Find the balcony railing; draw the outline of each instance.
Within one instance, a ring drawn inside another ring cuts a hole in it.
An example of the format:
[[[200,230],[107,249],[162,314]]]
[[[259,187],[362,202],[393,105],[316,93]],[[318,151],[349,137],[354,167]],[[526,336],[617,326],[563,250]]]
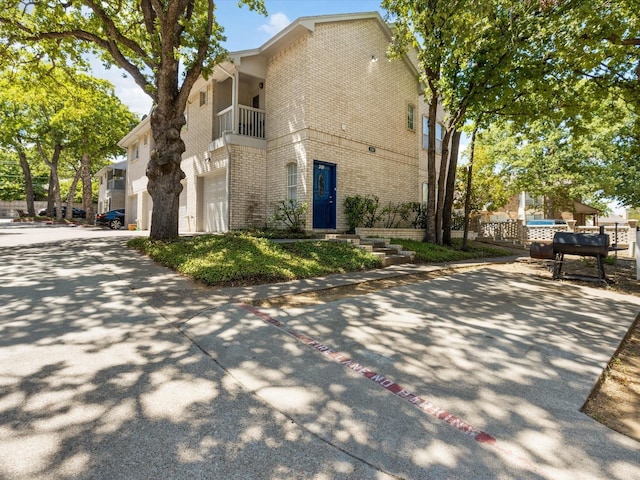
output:
[[[125,190],[126,188],[126,184],[124,179],[112,179],[107,181],[107,190]]]
[[[263,110],[241,105],[239,107],[239,117],[236,128],[233,127],[232,119],[233,113],[233,107],[228,107],[217,114],[218,120],[218,138],[222,137],[225,131],[230,132],[234,130],[236,134],[261,139],[265,139],[265,111]]]

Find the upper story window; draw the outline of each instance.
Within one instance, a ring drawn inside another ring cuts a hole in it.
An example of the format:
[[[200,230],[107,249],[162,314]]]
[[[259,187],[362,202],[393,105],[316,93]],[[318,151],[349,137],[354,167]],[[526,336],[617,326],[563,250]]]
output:
[[[428,133],[429,135],[428,118],[424,115],[422,119],[423,120],[422,125],[422,131],[423,141],[422,139],[423,147],[424,149],[428,149]]]
[[[207,91],[205,90],[206,91],[201,91],[199,94],[199,105],[202,106],[206,104],[207,102]]]
[[[139,142],[136,142],[132,147],[131,155],[131,159],[134,160],[138,159],[139,157]]]
[[[415,106],[412,104],[407,104],[407,128],[413,131],[415,131]]]
[[[289,163],[286,168],[287,180],[287,200],[297,200],[297,163]]]
[[[436,146],[435,144],[436,153],[441,154],[442,152],[443,128],[442,124],[436,122]],[[428,118],[425,116],[423,116],[423,148],[427,150],[429,146],[428,139],[429,131],[428,122]]]
[[[443,127],[440,123],[436,123],[436,153],[442,153]]]

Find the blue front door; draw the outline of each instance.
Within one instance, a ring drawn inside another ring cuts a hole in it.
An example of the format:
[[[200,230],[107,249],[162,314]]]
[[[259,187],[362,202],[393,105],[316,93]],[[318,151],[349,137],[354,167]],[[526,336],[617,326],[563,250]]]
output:
[[[318,161],[314,161],[313,190],[313,228],[326,229],[336,229],[336,165],[329,163]]]

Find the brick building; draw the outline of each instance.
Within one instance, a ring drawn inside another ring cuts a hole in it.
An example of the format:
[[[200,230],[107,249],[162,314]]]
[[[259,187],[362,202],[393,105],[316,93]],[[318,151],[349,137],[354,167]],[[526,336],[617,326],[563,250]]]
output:
[[[186,175],[180,200],[179,231],[219,231],[265,225],[273,213],[276,202],[291,198],[307,203],[306,228],[318,231],[346,230],[343,203],[346,196],[376,194],[382,204],[424,200],[427,177],[427,152],[422,142],[428,106],[424,102],[416,63],[410,57],[389,62],[385,56],[392,32],[377,12],[299,18],[259,48],[229,54],[229,60],[216,67],[208,80],[201,78],[193,88],[187,106],[187,123],[182,133],[186,148],[181,166]],[[149,121],[147,117],[119,143],[128,153],[126,221],[147,230],[150,225],[152,202],[146,188],[145,170],[152,144]]]

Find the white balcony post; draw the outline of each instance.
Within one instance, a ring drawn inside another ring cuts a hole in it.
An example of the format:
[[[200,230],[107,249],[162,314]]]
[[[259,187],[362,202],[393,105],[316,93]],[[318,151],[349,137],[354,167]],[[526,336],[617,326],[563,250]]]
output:
[[[232,80],[232,107],[231,129],[234,133],[238,133],[239,112],[238,89],[239,91],[238,80],[238,72],[237,70],[233,73]]]

